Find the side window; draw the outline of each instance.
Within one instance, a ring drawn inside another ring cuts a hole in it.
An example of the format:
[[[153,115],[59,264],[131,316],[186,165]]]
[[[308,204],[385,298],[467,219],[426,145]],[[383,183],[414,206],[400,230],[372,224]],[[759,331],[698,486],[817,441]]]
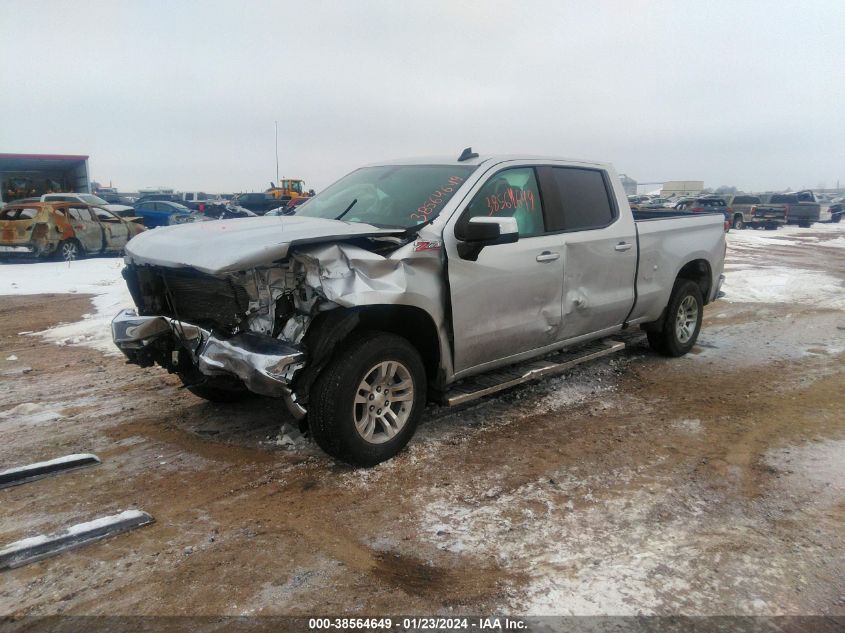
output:
[[[114,220],[117,218],[112,213],[107,210],[100,208],[94,208],[93,211],[96,216],[98,220],[105,221]]]
[[[615,219],[615,214],[603,173],[599,170],[574,168],[554,167],[551,171],[563,214],[563,227],[554,227],[554,230],[576,231],[603,227],[608,225]]]
[[[80,221],[89,221],[92,219],[88,210],[84,208],[69,208],[67,210],[68,214],[72,219]]]
[[[529,167],[504,170],[493,175],[478,192],[460,220],[465,221],[472,217],[514,217],[517,221],[520,237],[528,237],[542,234],[545,230],[542,205],[534,169]]]

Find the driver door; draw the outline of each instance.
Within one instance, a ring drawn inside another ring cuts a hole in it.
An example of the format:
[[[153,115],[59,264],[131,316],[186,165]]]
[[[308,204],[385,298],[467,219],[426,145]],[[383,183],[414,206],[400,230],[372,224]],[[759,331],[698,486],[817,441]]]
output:
[[[452,239],[447,239],[448,271],[454,338],[454,372],[458,373],[485,365],[496,365],[498,361],[553,344],[556,340],[561,323],[563,278],[562,240],[559,234],[547,234],[545,213],[534,166],[519,166],[499,170],[474,187],[470,194],[471,202],[447,230]],[[474,216],[515,217],[519,228],[519,239],[514,243],[485,246],[474,261],[460,256],[454,227]]]

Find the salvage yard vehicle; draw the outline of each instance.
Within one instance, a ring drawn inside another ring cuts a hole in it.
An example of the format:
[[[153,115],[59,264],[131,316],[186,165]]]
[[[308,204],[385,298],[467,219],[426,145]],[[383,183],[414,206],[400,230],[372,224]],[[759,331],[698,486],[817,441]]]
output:
[[[761,214],[783,212],[787,224],[795,224],[807,229],[811,224],[820,220],[821,206],[815,199],[811,190],[793,193],[769,194],[762,196],[761,204],[757,206],[756,213]]]
[[[283,205],[283,201],[267,193],[243,193],[234,197],[231,203],[232,205],[244,208],[258,215],[263,215],[268,211],[279,207]]]
[[[119,215],[128,215],[133,209],[131,205],[117,204],[111,204],[104,199],[92,194],[84,193],[53,193],[41,195],[40,201],[48,202],[77,202],[86,205],[92,205],[100,207]]]
[[[725,199],[728,209],[728,213],[734,229],[742,229],[747,227],[756,228],[764,227],[769,230],[773,230],[786,223],[785,209],[773,207],[763,208],[761,197],[756,195],[738,194],[729,196]]]
[[[39,202],[8,204],[0,213],[0,257],[17,256],[33,256],[43,258],[54,256],[70,261],[94,254],[121,253],[129,240],[145,230],[139,218],[122,218],[101,207],[70,202]]]
[[[149,228],[182,224],[195,221],[197,219],[189,208],[179,203],[167,201],[145,201],[136,204],[134,208],[134,214],[143,219],[145,226]]]
[[[467,148],[459,158],[396,161],[357,169],[314,197],[294,215],[201,223],[147,232],[128,245],[124,275],[137,309],[122,311],[112,322],[113,340],[131,362],[144,367],[158,364],[179,376],[190,392],[209,400],[230,402],[250,392],[283,399],[293,416],[305,419],[316,442],[329,454],[356,465],[370,466],[393,456],[409,442],[428,400],[456,405],[624,348],[624,343],[606,337],[637,326],[645,330],[652,348],[665,356],[682,356],[696,343],[704,308],[719,292],[726,248],[723,215],[657,211],[636,220],[614,169],[609,164],[527,157],[481,157]]]
[[[723,198],[713,195],[706,195],[695,198],[691,198],[680,202],[676,205],[676,209],[693,213],[722,213],[726,220],[731,220],[725,200]]]

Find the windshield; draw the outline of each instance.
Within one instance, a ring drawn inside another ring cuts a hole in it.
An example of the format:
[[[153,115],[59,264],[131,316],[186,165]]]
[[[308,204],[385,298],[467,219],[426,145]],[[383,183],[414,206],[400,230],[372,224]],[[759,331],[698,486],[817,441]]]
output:
[[[99,205],[108,204],[107,201],[97,196],[89,194],[79,194],[78,196],[80,200],[88,204],[95,205]]]
[[[297,210],[297,215],[365,223],[379,226],[409,228],[434,219],[475,168],[474,166],[454,165],[395,165],[362,168],[352,172],[317,195]]]

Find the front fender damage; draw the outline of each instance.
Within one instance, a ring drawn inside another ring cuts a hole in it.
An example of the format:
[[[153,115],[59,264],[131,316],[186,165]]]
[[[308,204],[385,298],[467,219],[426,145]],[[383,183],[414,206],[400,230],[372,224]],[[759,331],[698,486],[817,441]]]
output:
[[[335,347],[359,325],[359,309],[369,305],[414,305],[425,301],[442,306],[439,253],[415,253],[412,246],[393,237],[365,241],[370,248],[348,243],[329,243],[298,248],[282,261],[244,271],[211,275],[197,272],[197,288],[208,278],[216,292],[203,294],[182,278],[176,283],[167,280],[171,269],[132,271],[141,281],[129,282],[141,315],[165,319],[138,329],[146,338],[128,340],[125,329],[114,329],[115,342],[134,363],[148,351],[158,349],[165,353],[152,353],[153,361],[173,371],[181,371],[170,362],[174,347],[188,350],[196,369],[206,376],[233,375],[253,392],[289,399],[295,393],[294,411],[301,416],[311,384],[332,356]],[[207,295],[217,296],[221,287],[231,287],[239,302],[220,296],[219,305],[241,306],[242,312],[222,319]],[[187,339],[182,333],[197,330],[204,332],[201,343]],[[434,313],[439,330],[443,322],[442,309],[419,306]],[[149,280],[158,273],[165,281],[157,285]],[[203,299],[186,306],[186,301],[197,296]],[[151,314],[145,308],[153,305],[159,309]],[[189,311],[192,319],[179,317]]]

